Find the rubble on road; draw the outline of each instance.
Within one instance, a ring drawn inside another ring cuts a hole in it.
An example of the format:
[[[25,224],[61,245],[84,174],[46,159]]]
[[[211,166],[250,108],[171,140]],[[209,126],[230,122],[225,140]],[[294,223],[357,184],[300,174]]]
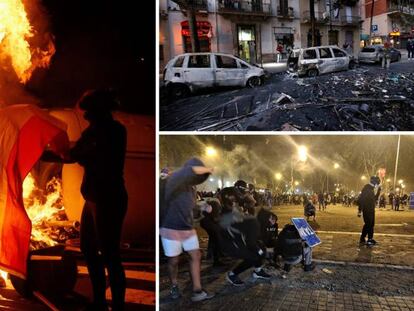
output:
[[[178,101],[168,107],[162,107],[161,130],[192,130],[205,131],[230,130],[234,131],[253,130],[300,131],[315,130],[339,130],[348,131],[385,130],[389,131],[414,129],[414,73],[410,72],[400,73],[373,68],[369,69],[360,68],[352,70],[311,78],[298,78],[289,74],[275,74],[270,81],[260,88],[235,90],[211,95],[203,95]]]

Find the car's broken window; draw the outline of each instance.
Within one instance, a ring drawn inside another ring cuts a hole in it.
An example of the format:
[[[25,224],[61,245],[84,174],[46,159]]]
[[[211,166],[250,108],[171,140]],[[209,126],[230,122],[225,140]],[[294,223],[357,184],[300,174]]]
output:
[[[332,58],[332,56],[331,52],[329,48],[321,48],[319,49],[320,57],[321,59]]]
[[[373,48],[366,48],[368,47],[364,48],[360,51],[366,53],[371,53],[375,52],[375,49]]]
[[[304,50],[303,57],[303,59],[315,59],[317,58],[316,51],[315,49],[311,49],[307,50]]]
[[[178,57],[173,66],[173,67],[178,68],[176,67],[181,68],[183,66],[184,58],[184,56],[180,56],[182,57]]]
[[[334,57],[346,57],[346,53],[338,49],[334,48],[333,49]]]
[[[210,66],[210,55],[191,55],[189,58],[188,68],[209,68]]]
[[[238,68],[236,59],[226,56],[218,55],[217,54],[216,59],[217,68]]]

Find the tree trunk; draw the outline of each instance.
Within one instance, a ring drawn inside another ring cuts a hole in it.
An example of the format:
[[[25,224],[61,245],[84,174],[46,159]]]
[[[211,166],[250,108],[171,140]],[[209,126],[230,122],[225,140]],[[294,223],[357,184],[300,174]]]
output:
[[[198,52],[200,52],[200,47],[197,29],[196,13],[194,9],[190,7],[187,12],[188,16],[189,24],[190,35],[192,50],[193,53]]]
[[[311,29],[312,41],[312,46],[316,46],[316,37],[315,20],[315,13],[314,4],[314,0],[310,0],[309,2],[310,10]]]

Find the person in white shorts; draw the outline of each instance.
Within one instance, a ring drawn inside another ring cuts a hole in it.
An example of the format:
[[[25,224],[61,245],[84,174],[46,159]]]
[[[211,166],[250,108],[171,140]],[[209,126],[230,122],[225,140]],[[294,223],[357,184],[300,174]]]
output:
[[[168,258],[168,269],[170,280],[172,284],[170,292],[171,298],[176,299],[181,296],[178,286],[178,268],[179,256],[184,250],[191,256],[190,269],[193,286],[193,293],[191,299],[194,302],[212,298],[214,295],[208,293],[201,287],[200,270],[201,254],[199,248],[199,243],[193,222],[193,209],[196,205],[196,191],[195,186],[204,182],[214,170],[214,169],[205,167],[202,161],[196,158],[192,158],[180,169],[172,173],[166,181],[162,200],[165,204],[164,215],[160,224],[160,232],[161,240],[165,254]]]

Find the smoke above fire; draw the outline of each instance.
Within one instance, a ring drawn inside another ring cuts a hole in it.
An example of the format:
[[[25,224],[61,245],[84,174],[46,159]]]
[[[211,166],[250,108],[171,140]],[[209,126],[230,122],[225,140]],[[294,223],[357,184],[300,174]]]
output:
[[[25,90],[25,86],[30,80],[36,69],[41,68],[47,68],[55,51],[52,35],[49,30],[48,16],[42,6],[41,2],[37,0],[0,0],[0,108],[6,105],[22,103],[35,103],[38,101]]]

